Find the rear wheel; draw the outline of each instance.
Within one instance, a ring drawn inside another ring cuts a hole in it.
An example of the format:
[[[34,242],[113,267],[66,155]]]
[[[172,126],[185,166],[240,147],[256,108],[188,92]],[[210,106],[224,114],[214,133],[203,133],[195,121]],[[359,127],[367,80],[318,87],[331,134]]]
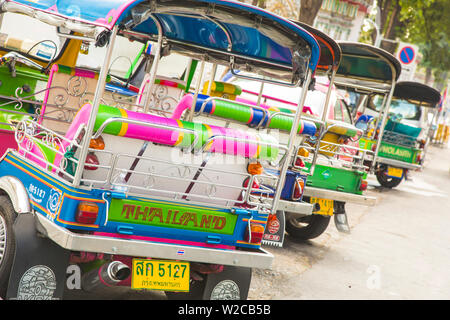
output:
[[[16,218],[16,213],[9,199],[5,196],[0,196],[0,297],[5,298],[11,269],[14,257],[15,249],[15,238],[13,229],[13,225]]]
[[[315,238],[321,235],[327,228],[329,224],[331,216],[326,216],[315,214],[304,217],[298,218],[290,218],[286,220],[286,230],[290,236],[296,239],[301,240],[307,240]]]

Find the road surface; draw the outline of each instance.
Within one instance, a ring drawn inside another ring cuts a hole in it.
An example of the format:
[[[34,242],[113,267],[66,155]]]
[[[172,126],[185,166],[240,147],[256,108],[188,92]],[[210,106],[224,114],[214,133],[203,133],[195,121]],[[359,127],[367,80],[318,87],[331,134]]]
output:
[[[351,234],[339,234],[332,221],[325,233],[316,239],[301,243],[294,242],[287,237],[284,248],[269,249],[275,256],[273,270],[255,270],[249,299],[448,299],[450,295],[450,198],[450,149],[431,147],[429,151],[425,169],[421,172],[414,173],[409,181],[402,182],[396,189],[382,189],[374,177],[370,177],[368,195],[376,196],[378,200],[376,207],[367,207],[347,204],[346,208],[352,229]]]

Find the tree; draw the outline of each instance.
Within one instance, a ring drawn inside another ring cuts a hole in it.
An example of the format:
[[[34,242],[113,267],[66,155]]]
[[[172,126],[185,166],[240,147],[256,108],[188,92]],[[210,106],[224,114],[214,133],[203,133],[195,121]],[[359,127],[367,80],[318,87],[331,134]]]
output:
[[[320,10],[323,0],[300,0],[300,7],[298,16],[298,20],[312,26],[319,10]]]
[[[401,0],[377,0],[377,4],[380,16],[379,27],[384,39],[395,40],[400,27],[403,26],[399,18],[402,10],[401,4]],[[382,48],[389,52],[394,53],[396,49],[396,43],[385,41],[380,44]],[[371,37],[374,38],[374,36]]]
[[[426,82],[429,82],[432,73],[439,84],[435,86],[439,89],[446,80],[450,69],[450,26],[448,22],[450,19],[450,5],[449,0],[377,0],[377,4],[380,16],[379,25],[383,38],[393,40],[400,40],[418,45],[421,53],[423,56],[420,66],[426,68]],[[381,47],[389,52],[393,53],[397,47],[391,41],[383,41]],[[362,39],[366,39],[363,34]]]
[[[449,24],[450,18],[450,5],[448,0],[425,0],[420,2],[411,0],[401,0],[403,7],[400,18],[404,26],[404,28],[400,37],[403,41],[414,43],[418,45],[423,56],[421,66],[427,69],[427,77],[426,81],[428,82],[432,71],[436,82],[435,86],[438,90],[441,89],[448,76],[448,71],[450,71],[450,28]]]

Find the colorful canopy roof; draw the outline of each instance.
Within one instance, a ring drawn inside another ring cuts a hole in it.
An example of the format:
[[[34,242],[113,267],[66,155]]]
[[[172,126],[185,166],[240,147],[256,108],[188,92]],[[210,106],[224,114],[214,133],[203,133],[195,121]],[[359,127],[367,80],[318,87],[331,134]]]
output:
[[[336,83],[339,84],[345,83],[349,85],[357,85],[374,88],[382,90],[389,90],[394,82],[399,78],[401,71],[401,64],[393,55],[382,49],[364,43],[344,42],[338,42],[342,50],[342,58],[339,68],[337,72]]]
[[[341,60],[341,49],[337,42],[324,33],[319,30],[312,27],[304,23],[297,21],[292,21],[309,32],[315,37],[318,42],[320,46],[320,56],[317,68],[324,71],[328,71],[330,67],[335,67],[336,69],[339,65]]]
[[[307,66],[315,72],[320,55],[320,48],[315,38],[303,28],[283,18],[262,9],[241,2],[228,0],[106,0],[99,1],[85,0],[6,0],[3,6],[3,10],[29,14],[50,24],[61,25],[61,20],[74,21],[80,24],[110,30],[117,25],[123,31],[130,31],[150,36],[157,34],[157,23],[161,24],[163,36],[175,46],[186,48],[187,45],[191,51],[197,50],[199,54],[207,54],[214,59],[229,61],[229,57],[225,59],[223,54],[235,57],[237,65],[249,65],[257,68],[269,66],[273,69],[287,69],[293,79],[303,75]],[[50,17],[60,22],[53,21]]]
[[[441,98],[441,94],[435,89],[422,83],[410,81],[403,81],[397,83],[394,93],[394,98],[406,100],[410,101],[414,103],[421,104],[426,107],[435,107],[440,102]]]

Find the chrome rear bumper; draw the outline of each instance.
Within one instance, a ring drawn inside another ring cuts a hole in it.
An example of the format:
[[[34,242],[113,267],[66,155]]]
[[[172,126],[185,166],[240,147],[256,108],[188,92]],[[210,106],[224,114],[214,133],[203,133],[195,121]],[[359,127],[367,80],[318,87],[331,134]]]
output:
[[[386,158],[381,157],[377,157],[377,162],[395,167],[407,169],[412,170],[416,170],[421,168],[423,166],[416,164],[414,164],[402,161]]]
[[[375,206],[376,202],[377,202],[377,198],[363,195],[358,195],[350,193],[336,191],[311,187],[305,187],[304,194],[306,196],[315,197],[319,198],[339,201],[352,203],[364,205],[369,206]]]
[[[161,243],[128,239],[89,235],[74,233],[53,223],[40,214],[35,213],[38,230],[60,246],[71,251],[83,251],[121,255],[136,257],[145,257],[206,263],[228,265],[246,267],[271,268],[274,257],[272,254],[262,249],[254,250],[249,249],[239,250],[229,250]]]

